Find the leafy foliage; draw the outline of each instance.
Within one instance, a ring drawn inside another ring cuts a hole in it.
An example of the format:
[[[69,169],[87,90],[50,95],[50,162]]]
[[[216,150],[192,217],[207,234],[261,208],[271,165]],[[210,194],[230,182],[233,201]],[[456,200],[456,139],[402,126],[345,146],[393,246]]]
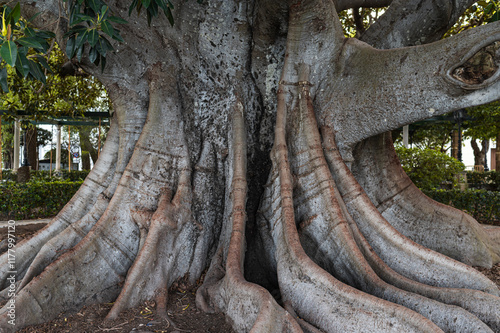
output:
[[[0,54],[1,58],[0,71],[0,86],[5,93],[9,91],[7,68],[13,68],[19,77],[25,79],[35,79],[45,83],[45,72],[50,70],[46,60],[50,47],[49,41],[55,36],[54,32],[32,28],[29,23],[34,17],[29,20],[24,20],[21,16],[21,9],[19,3],[14,8],[4,5],[0,7],[1,11],[2,29],[0,37]]]
[[[158,16],[161,8],[169,21],[169,22],[173,27],[174,21],[174,17],[173,19],[172,11],[174,7],[170,0],[133,0],[129,8],[129,16],[135,8],[139,15],[143,7],[146,11],[148,25],[150,25],[153,18]]]
[[[493,171],[485,172],[477,172],[469,171],[466,173],[467,177],[467,181],[469,188],[482,189],[493,191],[500,191],[500,172]]]
[[[65,76],[58,74],[66,60],[63,53],[55,43],[47,64],[52,69],[52,74],[47,75],[45,84],[37,81],[28,81],[18,77],[11,70],[8,77],[9,84],[11,91],[0,96],[1,109],[9,110],[11,114],[6,114],[4,120],[13,120],[15,115],[15,110],[27,110],[33,114],[29,117],[25,116],[24,119],[38,120],[46,118],[47,116],[64,115],[77,115],[93,109],[109,109],[111,105],[103,86],[96,78],[86,75],[73,75]]]
[[[0,183],[0,214],[3,218],[22,219],[36,218],[53,216],[59,212],[65,204],[69,201],[79,188],[83,181],[72,181],[68,180],[64,181],[59,180],[50,182],[37,180],[33,180],[28,183],[20,184],[10,181]]]
[[[473,138],[483,140],[494,139],[500,131],[500,102],[498,101],[492,103],[472,108],[467,108],[467,112],[473,119],[464,123],[467,127],[464,133],[465,137]]]
[[[454,176],[466,169],[463,163],[445,154],[435,150],[429,149],[424,149],[397,147],[395,148],[402,166],[404,170],[417,187],[428,190],[439,187],[442,182],[447,182],[456,185],[457,180]]]
[[[423,125],[414,124],[410,125],[410,131],[411,145],[419,149],[430,149],[437,150],[444,153],[449,149],[448,145],[450,141],[452,131],[458,127],[454,122],[428,122]],[[402,131],[393,131],[393,139],[396,144],[402,144],[403,138]]]
[[[62,170],[56,174],[53,170],[52,172],[52,177],[50,171],[42,170],[30,170],[30,181],[45,181],[49,182],[54,181],[83,181],[90,171],[86,170],[80,171],[72,170],[74,171]],[[9,181],[17,181],[17,174],[12,172],[11,170],[3,170],[3,179]]]
[[[110,15],[110,9],[102,0],[68,0],[69,8],[69,30],[64,36],[68,38],[66,48],[66,54],[71,60],[75,55],[80,62],[84,54],[88,55],[89,60],[96,65],[101,65],[101,70],[104,70],[106,63],[106,56],[108,52],[112,52],[114,49],[110,41],[106,36],[119,42],[123,42],[120,32],[113,24],[126,24],[127,21],[117,16]]]
[[[495,192],[483,190],[468,190],[464,191],[454,190],[431,189],[423,191],[426,195],[435,200],[444,204],[449,205],[464,211],[472,216],[481,223],[499,225],[500,227],[500,192]]]
[[[496,0],[480,0],[482,1],[477,1],[474,5],[467,9],[466,11],[459,19],[455,24],[447,33],[445,37],[457,34],[465,30],[485,24],[500,20],[500,1]]]

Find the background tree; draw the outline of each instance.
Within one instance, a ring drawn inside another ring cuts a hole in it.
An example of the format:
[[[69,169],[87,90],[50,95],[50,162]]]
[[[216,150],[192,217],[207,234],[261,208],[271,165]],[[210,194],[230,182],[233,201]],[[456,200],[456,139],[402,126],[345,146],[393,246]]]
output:
[[[468,61],[487,52],[498,65],[498,52],[488,53],[490,46],[499,50],[500,24],[495,22],[440,40],[470,5],[472,1],[392,1],[384,14],[356,39],[346,39],[337,12],[362,5],[388,6],[386,1],[209,1],[201,3],[178,1],[140,0],[129,2],[69,1],[65,14],[51,1],[23,3],[24,13],[43,12],[32,22],[40,27],[56,21],[58,40],[83,69],[99,78],[108,91],[115,113],[102,155],[74,198],[43,231],[16,247],[17,295],[15,300],[17,328],[46,320],[60,311],[79,308],[84,304],[115,300],[108,318],[147,299],[156,299],[158,315],[168,317],[165,306],[169,288],[175,281],[194,285],[208,267],[197,296],[197,305],[205,311],[223,311],[238,331],[359,331],[402,332],[425,331],[491,332],[500,330],[498,287],[464,263],[489,266],[500,260],[499,235],[488,231],[462,212],[430,201],[411,182],[399,165],[388,131],[436,115],[497,100],[500,96],[499,72],[483,62]],[[9,287],[9,262],[4,255],[0,272],[4,287]],[[8,304],[0,312],[0,327],[10,331]],[[137,9],[146,17],[133,15],[128,25],[121,22]],[[443,253],[430,251],[407,237]]]
[[[474,119],[466,122],[467,129],[464,132],[464,137],[467,137],[471,139],[471,143],[474,153],[475,165],[485,165],[485,159],[487,154],[490,150],[489,144],[490,140],[495,140],[500,132],[500,102],[496,102],[485,105],[467,109],[467,113]],[[478,144],[477,140],[480,140],[480,144]]]

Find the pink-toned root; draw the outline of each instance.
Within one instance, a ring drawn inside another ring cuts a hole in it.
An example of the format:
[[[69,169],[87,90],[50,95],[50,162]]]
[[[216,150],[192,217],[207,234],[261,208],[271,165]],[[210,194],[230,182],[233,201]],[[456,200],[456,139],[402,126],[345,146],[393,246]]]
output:
[[[242,104],[237,102],[233,113],[231,154],[233,158],[231,189],[228,221],[230,230],[228,246],[223,236],[220,242],[219,248],[203,286],[197,291],[197,305],[206,311],[210,311],[214,307],[218,310],[223,312],[229,317],[237,331],[242,332],[301,332],[300,327],[287,311],[280,307],[268,291],[262,287],[244,280],[243,271],[246,216],[245,208],[247,188],[246,171],[246,131],[244,121],[244,110]]]
[[[264,195],[268,204],[263,209],[264,220],[268,223],[276,248],[275,258],[277,267],[278,279],[283,300],[288,301],[299,316],[319,329],[326,331],[335,331],[341,326],[347,331],[379,330],[384,331],[421,331],[436,332],[441,330],[428,319],[406,308],[393,304],[363,293],[339,282],[313,262],[305,253],[300,243],[296,227],[293,198],[294,183],[289,163],[290,159],[288,155],[286,118],[292,116],[287,114],[286,100],[294,91],[287,92],[284,86],[280,85],[278,95],[278,102],[275,141],[271,157],[273,162],[273,169],[270,181],[273,191],[269,194],[271,187],[267,187]],[[299,78],[299,89],[307,90],[307,68],[303,66]],[[350,315],[356,312],[356,320]]]

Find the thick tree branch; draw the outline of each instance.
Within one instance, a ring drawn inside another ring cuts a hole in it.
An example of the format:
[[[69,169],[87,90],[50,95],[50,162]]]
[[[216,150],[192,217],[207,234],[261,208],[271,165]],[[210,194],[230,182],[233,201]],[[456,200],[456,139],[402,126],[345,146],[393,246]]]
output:
[[[441,0],[437,1],[423,0],[413,1],[395,0],[388,9],[362,36],[361,40],[365,41],[378,48],[383,49],[429,43],[440,39],[445,32],[455,23],[463,12],[475,2],[474,0]]]
[[[460,108],[478,105],[493,101],[500,97],[500,71],[496,71],[480,83],[471,82],[456,76],[457,70],[469,66],[469,60],[484,49],[500,39],[500,23],[492,23],[435,43],[421,46],[383,51],[374,49],[352,38],[346,43],[342,53],[343,61],[328,87],[324,88],[328,93],[317,98],[317,102],[323,105],[321,110],[326,110],[322,115],[326,122],[334,124],[342,144],[350,144],[379,133],[436,115],[443,114]],[[497,68],[500,61],[496,45],[494,56],[489,57],[488,64],[493,61]],[[492,67],[481,62],[476,70],[480,72],[485,68]],[[358,124],[352,127],[353,122]],[[383,86],[378,85],[383,81]]]

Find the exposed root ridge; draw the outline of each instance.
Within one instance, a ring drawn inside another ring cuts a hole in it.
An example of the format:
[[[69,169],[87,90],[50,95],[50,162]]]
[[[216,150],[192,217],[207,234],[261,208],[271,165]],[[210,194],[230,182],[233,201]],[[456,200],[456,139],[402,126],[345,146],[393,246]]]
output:
[[[390,132],[367,139],[358,145],[355,150],[355,161],[353,165],[353,172],[368,195],[387,220],[400,232],[417,243],[470,265],[489,267],[500,261],[500,242],[498,237],[486,230],[471,217],[463,212],[451,207],[438,203],[424,195],[411,181],[402,169],[394,149]],[[377,179],[377,185],[370,184],[372,179]],[[403,192],[401,187],[407,187]]]
[[[118,154],[117,148],[119,139],[119,135],[116,116],[112,120],[111,127],[105,144],[102,152],[103,158],[99,159],[91,172],[78,191],[59,213],[48,225],[38,232],[32,237],[23,241],[16,245],[16,269],[17,271],[16,280],[22,280],[28,269],[36,256],[40,250],[47,242],[67,228],[68,225],[84,216],[92,207],[97,199],[96,193],[98,193],[108,185],[114,172]],[[6,288],[6,279],[10,270],[8,266],[7,254],[3,254],[0,258],[0,285],[1,289]],[[98,179],[100,184],[89,180],[90,179]]]
[[[285,302],[289,301],[292,306],[300,316],[321,330],[330,331],[338,330],[340,326],[346,331],[361,331],[365,330],[376,331],[427,331],[432,332],[441,331],[431,321],[408,309],[376,298],[341,283],[319,267],[307,257],[300,243],[295,223],[292,176],[289,163],[288,150],[286,140],[286,109],[284,88],[281,84],[279,88],[276,128],[275,144],[272,151],[273,173],[278,173],[277,177],[273,177],[273,194],[267,193],[267,197],[272,201],[271,208],[273,215],[265,217],[270,223],[273,239],[277,249],[276,255],[278,279],[282,296]],[[307,81],[307,74],[302,73],[308,69],[301,66],[301,81]],[[351,313],[356,313],[355,319]],[[316,304],[312,308],[309,304]]]
[[[33,278],[41,273],[45,267],[46,267],[60,256],[78,244],[78,242],[86,236],[91,229],[103,214],[108,205],[109,201],[103,194],[100,194],[96,202],[89,213],[76,222],[71,224],[59,234],[48,241],[40,250],[28,269],[19,287],[22,288],[30,282]]]
[[[166,311],[167,288],[175,281],[189,275],[190,260],[194,246],[190,250],[178,245],[195,237],[198,227],[191,214],[191,201],[192,195],[190,187],[190,171],[186,170],[180,177],[178,188],[172,200],[172,193],[168,188],[164,190],[158,202],[158,206],[154,214],[152,214],[150,224],[146,222],[139,229],[149,229],[141,249],[127,275],[124,287],[106,319],[115,319],[121,311],[134,306],[143,301],[154,297],[156,301],[158,314],[164,318],[168,318]]]
[[[426,284],[443,287],[475,289],[498,295],[499,291],[495,284],[474,269],[434,251],[425,248],[408,239],[392,227],[383,217],[374,206],[343,161],[335,144],[333,131],[325,126],[322,130],[325,149],[325,154],[338,188],[351,215],[365,237],[381,259],[397,272],[409,278]]]
[[[458,307],[446,305],[412,293],[397,288],[380,279],[367,262],[354,240],[346,220],[352,220],[338,192],[323,154],[320,137],[310,97],[306,89],[301,92],[299,112],[293,116],[302,126],[294,128],[291,164],[300,161],[301,165],[293,169],[296,173],[303,169],[313,169],[315,174],[307,174],[307,177],[297,176],[297,187],[307,189],[313,188],[315,183],[328,183],[329,187],[323,185],[319,195],[312,200],[299,200],[295,207],[299,219],[306,219],[311,220],[303,226],[301,232],[301,237],[309,255],[320,265],[342,281],[380,298],[402,305],[419,313],[431,320],[445,331],[454,332],[492,332],[489,328],[475,316]],[[305,217],[312,215],[309,219]]]
[[[464,309],[476,316],[496,332],[500,330],[500,315],[497,309],[500,309],[500,297],[476,290],[467,289],[447,288],[429,286],[407,278],[394,271],[381,260],[375,253],[360,231],[353,219],[348,220],[355,239],[364,256],[376,273],[382,279],[398,288],[412,292],[446,304],[455,305]],[[345,204],[342,210],[347,211]]]
[[[300,328],[292,316],[281,307],[277,303],[268,291],[258,285],[246,281],[243,274],[243,268],[245,244],[246,206],[247,181],[246,174],[246,132],[244,120],[244,110],[242,104],[238,101],[233,112],[232,141],[230,147],[232,155],[232,178],[230,190],[229,215],[227,219],[230,225],[229,245],[223,236],[220,241],[218,261],[214,263],[203,286],[197,291],[197,304],[208,311],[207,297],[219,310],[224,312],[231,320],[235,329],[240,332],[301,332]],[[225,260],[225,273],[221,266]],[[218,267],[219,273],[214,272]]]

